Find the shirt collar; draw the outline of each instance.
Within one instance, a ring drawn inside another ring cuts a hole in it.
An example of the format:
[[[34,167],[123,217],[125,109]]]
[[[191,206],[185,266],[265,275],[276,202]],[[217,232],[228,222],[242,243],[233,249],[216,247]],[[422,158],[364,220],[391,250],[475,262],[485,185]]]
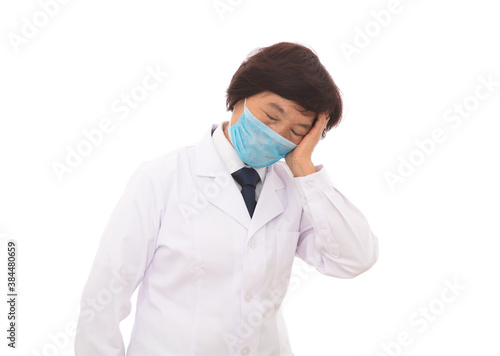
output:
[[[212,136],[214,144],[222,159],[231,174],[240,169],[244,167],[250,167],[243,162],[230,142],[225,136],[223,131],[229,121],[225,121],[220,123],[217,128],[213,131]],[[260,177],[262,184],[264,181],[267,170],[267,166],[262,168],[255,168]]]

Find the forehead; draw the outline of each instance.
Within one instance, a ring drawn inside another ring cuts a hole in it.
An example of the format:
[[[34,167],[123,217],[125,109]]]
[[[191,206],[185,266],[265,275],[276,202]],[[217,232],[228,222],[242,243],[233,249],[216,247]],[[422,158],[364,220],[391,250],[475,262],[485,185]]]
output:
[[[272,92],[267,91],[260,94],[257,99],[259,99],[261,105],[264,105],[277,111],[284,115],[291,116],[297,116],[305,118],[312,120],[316,117],[316,113],[306,110],[295,102],[284,98],[279,95]]]

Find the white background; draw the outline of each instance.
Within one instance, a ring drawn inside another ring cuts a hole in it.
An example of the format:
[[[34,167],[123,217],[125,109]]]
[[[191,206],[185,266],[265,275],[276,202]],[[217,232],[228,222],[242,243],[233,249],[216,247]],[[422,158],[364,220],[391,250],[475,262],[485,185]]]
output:
[[[21,0],[0,5],[1,42],[0,47],[0,211],[2,299],[6,298],[6,240],[15,239],[18,245],[18,349],[13,352],[6,346],[5,330],[1,334],[1,355],[74,355],[70,329],[76,324],[78,303],[106,221],[130,177],[139,164],[183,145],[197,143],[210,126],[230,118],[225,109],[225,91],[234,72],[251,50],[285,40],[312,46],[342,91],[345,104],[344,120],[318,144],[312,162],[324,165],[338,188],[363,212],[380,241],[380,259],[372,269],[351,281],[331,278],[314,271],[293,273],[298,287],[290,290],[283,306],[293,348],[297,356],[459,355],[498,354],[499,306],[499,172],[500,55],[498,14],[492,1],[401,1],[384,26],[377,25],[374,14],[392,9],[387,1],[294,1],[232,0],[231,10],[219,17],[212,0],[196,1],[72,1],[59,5],[45,25],[38,23],[37,32],[16,45],[12,38],[21,38],[23,27],[42,11],[40,2]],[[52,168],[54,162],[65,164],[67,150],[85,139],[81,131],[96,129],[103,118],[110,118],[116,127],[60,181]],[[159,67],[170,75],[122,120],[111,108],[112,103],[141,83],[148,67]],[[397,176],[400,159],[417,159],[414,170],[391,188],[386,178],[388,171]],[[437,314],[424,331],[410,322],[411,315],[429,306]],[[421,154],[415,141],[429,140],[433,130],[441,128],[447,138]],[[469,108],[460,124],[445,121],[443,114],[465,102]],[[466,287],[447,304],[439,300],[448,280]],[[369,36],[353,55],[345,55],[340,46],[360,44],[360,31]],[[483,100],[471,98],[479,85],[490,77],[498,86],[480,90]],[[135,310],[121,325],[127,344]],[[412,342],[398,347],[392,343],[405,331]],[[1,302],[0,325],[7,326],[6,303]],[[384,351],[382,344],[391,345],[393,351]]]

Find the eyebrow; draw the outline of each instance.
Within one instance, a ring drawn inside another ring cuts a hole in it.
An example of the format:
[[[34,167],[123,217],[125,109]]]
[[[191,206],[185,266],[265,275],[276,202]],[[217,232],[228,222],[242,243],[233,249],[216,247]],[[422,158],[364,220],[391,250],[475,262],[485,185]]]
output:
[[[284,116],[286,117],[287,115],[283,108],[278,104],[273,102],[272,102],[268,104],[271,106],[279,112]],[[308,130],[311,128],[311,125],[300,123],[296,124]]]
[[[272,102],[268,104],[280,112],[283,116],[287,116],[286,112],[284,110],[279,104]]]

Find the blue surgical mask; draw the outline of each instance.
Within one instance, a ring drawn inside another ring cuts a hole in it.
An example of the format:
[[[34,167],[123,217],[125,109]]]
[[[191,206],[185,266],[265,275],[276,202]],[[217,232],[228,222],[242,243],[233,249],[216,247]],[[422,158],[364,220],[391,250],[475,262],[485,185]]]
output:
[[[246,98],[245,100],[244,111],[235,125],[231,126],[229,122],[228,131],[232,144],[242,161],[246,164],[254,168],[259,168],[266,167],[273,164],[278,161],[291,151],[297,147],[297,145],[281,136],[259,120],[250,112],[246,106]]]

